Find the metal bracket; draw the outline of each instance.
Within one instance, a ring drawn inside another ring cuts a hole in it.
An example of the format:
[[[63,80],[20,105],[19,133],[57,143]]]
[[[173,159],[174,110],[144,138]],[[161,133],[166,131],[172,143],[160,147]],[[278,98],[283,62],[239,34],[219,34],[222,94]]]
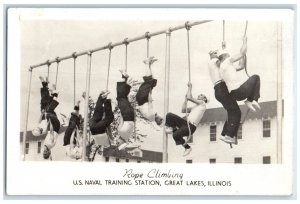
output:
[[[185,23],[185,28],[188,30],[190,30],[191,27],[193,27],[189,25],[189,21],[188,21],[186,22]]]
[[[55,59],[58,64],[61,60],[58,58],[60,57],[56,57]]]
[[[128,38],[125,38],[123,41],[123,45],[124,43],[127,47],[128,43],[129,45]]]
[[[72,56],[75,60],[77,58],[76,53],[77,52],[73,52],[72,55]]]
[[[108,45],[108,49],[111,50],[115,47],[112,46],[112,42],[111,41]]]
[[[145,35],[145,37],[148,41],[151,37],[150,34],[149,36],[150,32],[146,32]]]

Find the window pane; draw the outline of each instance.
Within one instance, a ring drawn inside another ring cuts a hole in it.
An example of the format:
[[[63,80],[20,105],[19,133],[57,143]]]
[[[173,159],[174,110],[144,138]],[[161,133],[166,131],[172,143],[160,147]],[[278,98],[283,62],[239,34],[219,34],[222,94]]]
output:
[[[192,163],[192,160],[186,160],[186,163]]]
[[[263,164],[270,164],[271,162],[271,157],[269,156],[264,156],[263,159]]]
[[[270,120],[264,120],[263,123],[263,137],[270,137],[271,135],[271,125]]]
[[[105,157],[105,161],[108,162],[109,161],[109,157]]]
[[[270,137],[270,130],[264,130],[263,133],[263,137]]]
[[[264,120],[263,123],[263,128],[270,128],[270,120]]]
[[[28,154],[29,152],[29,143],[26,143],[25,153]]]
[[[41,142],[38,142],[38,146],[37,153],[41,153]]]
[[[210,125],[210,141],[216,141],[216,125],[212,125],[211,127]]]
[[[217,126],[213,125],[211,126],[210,127],[210,132],[212,133],[216,133],[216,127]]]
[[[242,139],[242,123],[239,127],[238,131],[237,136],[238,139]]]
[[[242,158],[240,157],[235,157],[234,159],[234,163],[237,164],[243,163],[242,162]]]
[[[116,158],[116,162],[119,162],[120,161],[119,158]]]
[[[209,163],[216,163],[216,159],[215,158],[211,158],[210,160],[209,158]]]

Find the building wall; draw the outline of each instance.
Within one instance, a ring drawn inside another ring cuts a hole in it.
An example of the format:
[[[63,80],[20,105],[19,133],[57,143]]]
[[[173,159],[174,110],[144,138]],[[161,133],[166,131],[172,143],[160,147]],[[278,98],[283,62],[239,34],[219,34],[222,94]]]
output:
[[[152,163],[149,161],[140,160],[134,159],[130,159],[128,160],[130,161],[126,162],[126,159],[122,158],[119,158],[119,163],[134,163],[138,163],[139,160],[139,163]],[[97,162],[106,162],[106,158],[102,156],[96,156],[94,161]],[[108,163],[109,162],[117,162],[116,159],[118,158],[110,156],[109,159]]]
[[[42,160],[42,148],[39,154],[38,151],[38,141],[32,141],[30,142],[29,143],[29,150],[28,154],[26,154],[25,158],[27,159],[25,160],[34,161],[38,161]],[[22,152],[23,148],[22,150],[23,146],[22,148],[22,143],[20,143],[20,152]],[[41,149],[43,146],[43,141],[41,141]]]
[[[271,163],[277,163],[276,159],[277,145],[277,122],[275,117],[271,119],[271,137],[267,138],[263,138],[263,123],[261,119],[247,120],[244,123],[242,129],[242,139],[238,139],[238,145],[233,145],[232,150],[230,146],[219,139],[224,123],[220,122],[214,123],[217,127],[217,137],[216,141],[210,141],[210,124],[200,124],[194,134],[193,141],[190,145],[192,147],[192,151],[189,156],[184,157],[182,156],[184,149],[182,146],[176,146],[173,138],[168,138],[168,162],[177,162],[184,163],[188,160],[192,160],[193,163],[209,163],[209,158],[215,158],[217,163],[234,163],[234,157],[242,157],[242,163],[251,164],[262,164],[263,156],[271,156]]]
[[[74,159],[72,159],[67,156],[66,155],[65,147],[63,146],[63,142],[64,132],[60,134],[59,133],[58,137],[56,145],[55,145],[51,151],[53,161],[74,161]],[[26,160],[31,161],[44,161],[42,153],[43,149],[43,139],[42,142],[42,146],[41,153],[37,153],[38,143],[38,141],[30,141],[29,148],[29,153],[25,155]],[[22,143],[20,143],[20,150],[22,153]]]
[[[242,163],[251,164],[261,164],[263,156],[271,156],[271,163],[277,163],[276,157],[277,149],[277,124],[276,117],[271,118],[271,137],[267,138],[263,138],[263,124],[262,119],[246,120],[243,126],[243,138],[239,140],[239,144],[230,149],[229,145],[219,140],[223,125],[223,122],[214,123],[217,125],[217,140],[212,142],[210,140],[210,124],[200,124],[194,134],[193,143],[190,144],[193,149],[189,156],[183,157],[182,155],[184,150],[182,146],[176,146],[172,137],[168,137],[168,161],[171,162],[186,163],[186,160],[192,160],[193,163],[209,163],[209,158],[215,158],[217,163],[234,163],[234,157],[242,157]],[[52,151],[52,156],[54,161],[76,161],[66,156],[64,147],[63,146],[63,139],[64,133],[60,133],[56,145]],[[29,154],[26,154],[26,160],[35,161],[43,161],[42,152],[38,154],[37,151],[38,145],[38,141],[31,141],[29,148]],[[94,162],[106,162],[104,156],[96,155]],[[110,157],[108,162],[116,162],[116,157]],[[131,159],[128,161],[136,163],[139,160]],[[121,163],[126,162],[125,158],[118,161]],[[22,143],[20,143],[20,152],[22,152]],[[147,163],[150,161],[145,161],[141,160],[141,163]],[[42,148],[43,146],[43,140],[42,142]]]
[[[65,148],[63,145],[63,142],[64,132],[60,134],[59,133],[57,143],[53,148],[51,151],[52,153],[52,157],[53,161],[77,161],[74,159],[72,159],[67,156],[66,157]],[[25,157],[27,161],[44,161],[42,153],[43,149],[43,140],[41,140],[41,152],[37,154],[38,150],[38,141],[30,141],[29,144],[29,151],[26,155]],[[102,155],[97,154],[94,159],[94,162],[106,162],[106,158]],[[116,162],[116,157],[115,157],[110,156],[108,162]],[[129,162],[136,163],[139,161],[136,159],[129,159]],[[127,159],[119,159],[120,164],[121,163],[125,163]],[[141,163],[145,163],[145,162],[149,163],[151,161],[146,161],[140,160]],[[22,152],[22,143],[20,143],[20,152]],[[79,160],[76,162],[80,162]]]

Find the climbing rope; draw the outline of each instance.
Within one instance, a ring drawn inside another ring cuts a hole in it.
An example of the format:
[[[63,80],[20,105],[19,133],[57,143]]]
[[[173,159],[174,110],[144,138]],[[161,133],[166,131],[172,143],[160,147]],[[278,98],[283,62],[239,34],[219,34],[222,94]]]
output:
[[[127,74],[127,61],[128,51],[128,47],[129,41],[128,43],[128,38],[126,38],[123,40],[123,44],[125,44],[125,71]]]
[[[250,75],[248,74],[247,67],[247,57],[245,54],[244,59],[244,65],[246,74],[250,79]],[[248,116],[248,114],[250,110],[249,107],[248,109],[244,117],[244,118],[240,124],[242,125],[245,121],[247,116]],[[246,21],[244,33],[243,37],[245,38],[247,31],[248,21]]]
[[[190,59],[190,46],[189,31],[191,27],[188,23],[189,23],[188,20],[185,24],[185,25],[187,32],[187,42],[188,58],[188,76],[189,76],[188,80],[188,84],[191,84],[191,76]],[[189,135],[185,143],[186,144],[188,143],[192,136],[191,130],[188,118],[188,111],[187,104],[188,102],[186,97],[186,111],[185,109],[186,114],[186,118],[187,124],[189,131]]]
[[[76,57],[76,53],[75,51],[72,55],[74,60],[74,78],[73,82],[74,84],[73,89],[74,87],[74,94],[73,92],[74,96],[73,94],[74,103],[74,107],[76,103],[76,61],[77,55]]]
[[[223,20],[223,35],[222,48],[223,50],[226,49],[225,35],[225,20]]]
[[[57,88],[57,86],[58,72],[60,59],[59,58],[58,56],[56,59],[57,66],[56,75],[55,85]]]
[[[128,43],[128,38],[126,38],[123,40],[123,44],[125,44],[125,71],[127,74],[127,65],[128,51],[128,47],[129,41]],[[133,137],[135,140],[136,142],[136,119],[135,104],[133,108],[134,110],[134,126]]]
[[[51,64],[49,60],[47,60],[46,64],[47,62],[47,79],[49,82],[49,76],[50,66]]]
[[[250,79],[250,75],[248,74],[247,65],[247,57],[245,54],[244,59],[244,65],[246,74]],[[248,21],[246,21],[244,32],[243,38],[244,37],[245,39],[247,31]]]
[[[111,57],[111,52],[113,48],[111,41],[108,45],[109,52],[108,67],[107,76],[106,91],[108,91],[109,78],[110,72]],[[127,59],[127,56],[126,57]]]
[[[149,36],[149,32],[146,32],[145,35],[147,42],[147,56],[146,54],[147,58],[149,58],[149,39],[152,37]]]

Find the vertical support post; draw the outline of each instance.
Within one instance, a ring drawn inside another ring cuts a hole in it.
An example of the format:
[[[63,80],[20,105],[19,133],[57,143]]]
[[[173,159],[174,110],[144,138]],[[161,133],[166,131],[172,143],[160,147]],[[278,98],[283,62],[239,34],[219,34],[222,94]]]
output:
[[[170,30],[167,30],[166,33],[166,38],[165,65],[165,74],[164,93],[164,117],[165,117],[164,121],[166,121],[166,114],[168,113],[169,109],[169,82],[170,76],[169,78],[170,66],[170,40],[171,34]],[[166,132],[166,128],[164,125],[163,132],[163,163],[168,163],[168,140]]]
[[[85,99],[84,114],[84,119],[83,136],[83,142],[82,161],[85,161],[86,159],[86,146],[87,130],[88,116],[89,97],[90,89],[90,81],[91,67],[91,63],[92,53],[90,52],[88,52],[87,57],[87,65],[86,82],[86,95]]]
[[[30,67],[28,74],[29,79],[27,93],[26,109],[25,122],[25,128],[23,134],[23,161],[25,161],[26,149],[26,140],[28,125],[29,108],[30,97],[31,89],[32,72],[32,68]]]
[[[282,163],[282,114],[283,116],[282,111],[283,111],[282,106],[283,108],[282,99],[282,26],[281,22],[277,22],[277,162],[278,164]]]

